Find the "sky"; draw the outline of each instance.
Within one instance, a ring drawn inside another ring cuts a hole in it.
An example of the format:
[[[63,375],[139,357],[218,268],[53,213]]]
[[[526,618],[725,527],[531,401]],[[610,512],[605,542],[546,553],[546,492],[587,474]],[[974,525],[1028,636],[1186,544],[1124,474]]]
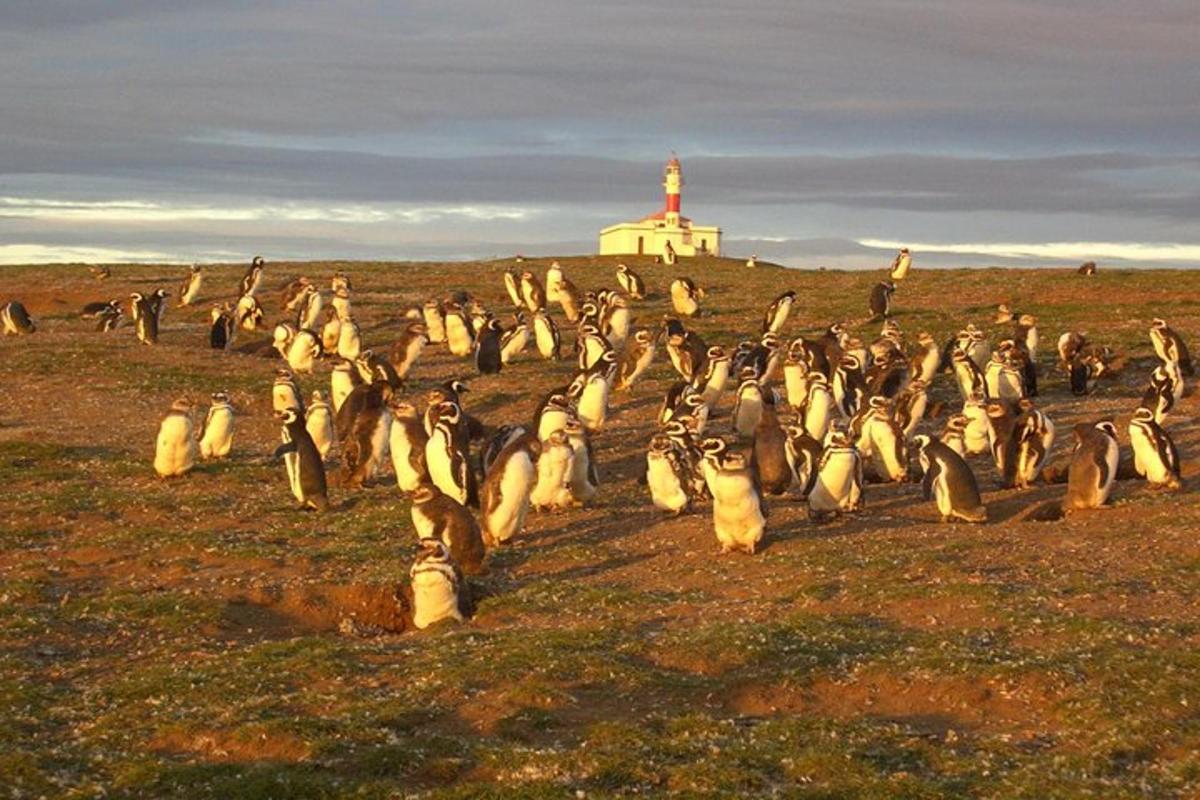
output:
[[[903,244],[928,265],[1061,265],[1090,260],[1119,265],[1200,267],[1200,4],[1192,0],[735,0],[675,2],[300,0],[249,3],[232,0],[3,0],[0,11],[0,264],[51,261],[203,261],[342,258],[426,259],[596,252],[599,228],[660,209],[662,166],[673,151],[683,161],[683,214],[723,229],[724,253],[808,266],[879,268]]]

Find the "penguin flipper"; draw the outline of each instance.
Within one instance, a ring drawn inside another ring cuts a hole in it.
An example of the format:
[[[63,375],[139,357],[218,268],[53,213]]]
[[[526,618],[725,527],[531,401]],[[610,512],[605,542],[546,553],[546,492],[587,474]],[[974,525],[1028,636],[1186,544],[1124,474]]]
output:
[[[925,472],[922,484],[923,499],[927,501],[932,500],[932,488],[935,480],[941,469],[940,464],[936,459],[931,458],[929,461],[929,467]]]
[[[282,458],[285,454],[298,452],[295,442],[288,442],[282,444],[274,450],[272,457],[275,460]]]

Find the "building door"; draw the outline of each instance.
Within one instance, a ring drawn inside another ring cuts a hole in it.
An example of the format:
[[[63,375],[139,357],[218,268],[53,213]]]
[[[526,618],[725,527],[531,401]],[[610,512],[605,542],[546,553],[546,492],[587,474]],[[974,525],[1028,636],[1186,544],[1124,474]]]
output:
[[[638,244],[637,251],[638,255],[644,255],[644,237],[639,236],[637,242],[638,240]]]

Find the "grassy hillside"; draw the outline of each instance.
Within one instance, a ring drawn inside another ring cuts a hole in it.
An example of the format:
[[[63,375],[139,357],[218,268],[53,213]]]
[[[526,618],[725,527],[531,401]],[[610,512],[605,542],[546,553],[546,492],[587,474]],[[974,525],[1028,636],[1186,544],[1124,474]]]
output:
[[[209,267],[197,307],[168,310],[160,346],[142,347],[128,328],[105,336],[75,316],[84,302],[177,285],[180,267],[120,266],[101,284],[79,266],[0,269],[0,302],[19,297],[42,324],[35,336],[0,343],[0,797],[223,797],[551,797],[639,795],[924,798],[1171,797],[1200,791],[1200,572],[1197,398],[1187,397],[1168,422],[1185,459],[1183,492],[1167,496],[1132,480],[1118,483],[1114,508],[1047,523],[1028,519],[1027,509],[1062,497],[1062,485],[1000,491],[990,462],[973,460],[992,517],[986,526],[943,525],[916,485],[868,486],[864,515],[814,526],[800,503],[774,500],[762,553],[719,557],[708,508],[674,520],[657,513],[637,480],[659,400],[674,376],[663,353],[633,392],[615,395],[609,423],[595,440],[602,487],[592,507],[565,514],[531,515],[528,533],[491,557],[491,574],[472,581],[481,600],[472,622],[415,634],[370,636],[392,586],[405,579],[416,545],[407,502],[388,478],[360,491],[342,491],[331,468],[333,512],[320,516],[294,511],[282,466],[269,459],[279,435],[269,404],[274,360],[207,349],[208,307],[234,293],[243,266]],[[1104,271],[1093,278],[1046,270],[916,271],[898,288],[897,320],[910,336],[927,329],[940,341],[970,320],[997,336],[991,313],[1000,301],[1041,320],[1043,408],[1060,427],[1056,453],[1066,453],[1071,423],[1115,415],[1122,436],[1154,355],[1146,331],[1153,316],[1166,316],[1200,351],[1200,272]],[[688,274],[709,291],[696,327],[709,342],[729,345],[756,332],[764,304],[788,287],[799,295],[786,333],[814,333],[841,319],[871,340],[878,328],[864,324],[868,289],[881,273],[799,272],[712,258],[667,268],[629,259],[655,294],[634,306],[639,324],[656,325],[670,308],[665,289],[673,275]],[[322,263],[269,265],[262,295],[271,320],[279,311],[274,287],[300,273],[326,284],[337,269],[349,271],[366,344],[383,351],[395,339],[405,308],[462,287],[501,312],[505,263]],[[465,407],[491,425],[528,420],[541,393],[568,380],[573,365],[544,363],[532,350],[498,377],[476,377],[469,362],[429,348],[413,372],[412,396],[452,376],[469,379]],[[239,414],[232,458],[166,483],[150,465],[158,423],[176,396],[205,399],[218,389],[230,390]],[[1069,328],[1123,351],[1128,366],[1084,401],[1071,397],[1052,365],[1054,340]],[[612,258],[569,258],[561,264],[581,288],[615,287]],[[729,395],[711,429],[728,433]],[[303,387],[328,389],[327,366]],[[933,394],[951,399],[950,378],[941,377]],[[543,275],[546,258],[525,263]]]

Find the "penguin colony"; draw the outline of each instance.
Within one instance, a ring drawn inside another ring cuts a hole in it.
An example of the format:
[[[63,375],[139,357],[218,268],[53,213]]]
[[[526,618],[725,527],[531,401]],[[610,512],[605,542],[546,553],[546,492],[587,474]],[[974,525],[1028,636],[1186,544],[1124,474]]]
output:
[[[757,336],[738,342],[708,343],[686,322],[702,314],[703,289],[681,275],[655,295],[632,269],[621,263],[613,276],[620,289],[581,290],[554,261],[543,280],[530,270],[504,273],[504,293],[513,308],[496,314],[468,292],[457,291],[403,311],[399,334],[377,352],[366,344],[352,312],[352,281],[338,272],[325,292],[306,276],[284,284],[270,343],[242,351],[279,359],[270,391],[281,440],[275,453],[297,509],[329,510],[327,464],[339,457],[343,491],[374,483],[390,465],[398,490],[411,499],[411,518],[421,546],[401,601],[417,628],[470,615],[469,576],[487,572],[487,552],[520,536],[529,515],[583,507],[603,492],[593,441],[604,433],[613,393],[627,393],[663,350],[677,378],[662,398],[639,474],[653,508],[678,516],[707,505],[720,552],[756,553],[769,529],[769,500],[805,502],[813,522],[864,511],[870,482],[917,482],[943,521],[987,522],[972,457],[991,460],[1000,486],[1022,490],[1041,480],[1058,431],[1038,403],[1038,320],[1000,304],[993,322],[1011,331],[996,342],[970,322],[943,345],[924,332],[908,333],[892,318],[893,298],[913,263],[904,249],[866,299],[867,325],[881,325],[869,340],[837,321],[815,336],[788,336],[787,324],[798,295],[786,290],[766,304]],[[407,388],[426,348],[443,346],[485,380],[522,359],[573,360],[574,377],[541,398],[531,419],[488,427],[463,403],[469,384],[454,379],[416,396]],[[1164,319],[1155,319],[1148,332],[1158,362],[1127,428],[1134,470],[1153,487],[1173,491],[1181,488],[1180,459],[1166,422],[1194,368],[1184,340]],[[236,414],[229,393],[217,391],[197,424],[197,404],[185,397],[174,403],[160,424],[153,467],[163,479],[185,475],[201,460],[229,458]],[[1112,419],[1075,425],[1062,513],[1108,504],[1121,466],[1119,432]],[[208,346],[229,351],[239,331],[262,329],[266,311],[258,297],[267,266],[256,256],[231,299],[212,305]],[[81,314],[105,333],[124,327],[126,311],[140,343],[157,344],[169,292],[160,290],[85,305]],[[1115,352],[1069,330],[1056,340],[1059,367],[1073,394],[1084,395],[1119,367]],[[19,301],[0,306],[4,335],[32,335],[38,327]],[[203,271],[193,264],[176,290],[177,307],[195,303],[203,285]],[[938,431],[929,390],[944,382],[955,396]],[[329,362],[329,391],[302,389],[299,376],[311,376]],[[660,324],[635,325],[666,311]]]

